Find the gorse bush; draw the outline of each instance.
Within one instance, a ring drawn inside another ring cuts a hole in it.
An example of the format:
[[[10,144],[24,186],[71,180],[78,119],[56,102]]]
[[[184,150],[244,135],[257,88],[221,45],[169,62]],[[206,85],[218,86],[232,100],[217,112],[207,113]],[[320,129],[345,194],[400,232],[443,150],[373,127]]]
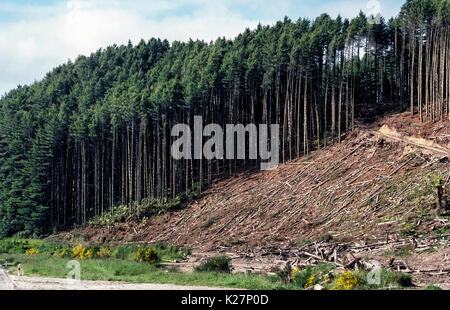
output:
[[[195,271],[200,272],[214,272],[225,273],[229,273],[232,271],[231,260],[230,258],[223,256],[219,257],[214,257],[209,259],[204,263],[199,266],[195,267]]]
[[[94,256],[94,251],[91,249],[87,249],[89,250],[86,250],[85,254],[85,258],[90,259],[92,259]]]
[[[77,259],[81,259],[81,260],[85,259],[86,255],[86,248],[84,247],[80,244],[72,250],[73,254],[73,258]]]
[[[307,266],[303,268],[298,267],[298,266],[293,269],[291,273],[291,281],[295,286],[306,289],[319,283],[326,282],[330,281],[330,277],[329,275],[330,271],[335,267],[330,264],[320,264],[315,266]]]
[[[54,255],[56,257],[58,256],[63,258],[70,257],[68,256],[72,257],[73,255],[72,249],[66,248],[63,249],[59,252],[55,252]]]
[[[73,258],[82,260],[84,259],[103,258],[101,259],[110,258],[111,256],[111,250],[108,248],[95,246],[88,248],[85,247],[80,244],[72,249],[73,257]],[[66,257],[68,253],[69,252],[65,248],[62,253],[61,251],[60,257]]]
[[[110,250],[107,248],[103,247],[99,249],[96,254],[97,254],[98,257],[103,258],[109,258],[111,255],[111,250]]]
[[[317,278],[316,280],[316,275],[314,274],[309,277],[307,282],[304,286],[305,290],[306,289],[316,284]]]
[[[154,248],[145,248],[137,251],[135,255],[135,260],[139,262],[143,262],[151,264],[155,264],[159,262],[160,258],[156,249]]]
[[[335,285],[333,289],[338,290],[352,290],[357,288],[361,286],[361,282],[355,274],[349,271],[345,270],[338,275],[338,276],[335,282]]]
[[[27,256],[31,256],[39,254],[39,251],[33,248],[32,248],[28,250],[27,249],[25,253]]]

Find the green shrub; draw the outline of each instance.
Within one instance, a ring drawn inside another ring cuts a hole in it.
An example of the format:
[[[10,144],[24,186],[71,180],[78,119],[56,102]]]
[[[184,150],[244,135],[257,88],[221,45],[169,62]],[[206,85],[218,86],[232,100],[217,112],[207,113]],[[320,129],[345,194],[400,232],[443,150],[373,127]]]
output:
[[[160,261],[160,257],[158,254],[157,250],[154,248],[143,248],[145,249],[138,250],[135,255],[136,255],[135,259],[139,262],[143,262],[151,264],[155,264],[159,262]]]
[[[426,290],[441,290],[443,289],[438,286],[432,285],[428,285],[428,286],[423,289]]]
[[[316,284],[324,282],[328,282],[330,279],[328,274],[335,267],[331,264],[319,264],[315,266],[307,266],[301,269],[299,267],[295,267],[292,271],[291,276],[292,281],[295,286],[301,288],[308,288]]]
[[[358,278],[364,287],[371,289],[375,289],[398,288],[407,288],[413,286],[412,279],[411,275],[399,272],[391,272],[381,268],[380,273],[380,278],[381,282],[379,285],[373,284],[368,284],[367,279],[368,271],[359,271],[354,273]]]
[[[138,249],[138,247],[136,246],[116,246],[118,247],[114,247],[111,251],[111,256],[117,259],[127,259],[134,255],[134,254]]]
[[[27,250],[33,249],[41,253],[47,253],[51,254],[60,250],[62,246],[55,244],[49,243],[42,240],[32,239],[24,239],[9,238],[5,239],[0,239],[0,253],[11,254],[25,254]]]
[[[400,286],[405,287],[413,287],[412,278],[410,274],[398,273],[397,272],[396,281]]]
[[[209,259],[204,263],[199,266],[195,267],[195,271],[198,272],[211,272],[226,273],[230,273],[232,270],[231,264],[231,259],[227,257],[223,256],[219,257],[214,257]]]
[[[166,199],[146,198],[138,203],[134,201],[132,207],[126,206],[117,206],[113,208],[112,212],[107,212],[102,215],[93,218],[89,220],[88,225],[94,227],[110,227],[116,223],[121,223],[133,221],[141,221],[150,217],[182,209],[187,203],[199,197],[199,188],[196,187],[194,190],[190,190],[186,193],[180,194],[173,199]]]
[[[334,283],[333,288],[335,290],[353,290],[359,288],[363,284],[360,278],[353,272],[347,271],[349,270],[343,270],[337,277]]]
[[[291,282],[292,278],[293,278],[294,274],[291,264],[291,263],[288,262],[283,269],[278,270],[276,273],[278,277],[281,281],[282,285],[286,285]]]
[[[110,249],[105,247],[102,247],[98,249],[97,248],[96,253],[97,257],[102,258],[109,258],[111,255],[111,251]]]
[[[329,242],[333,241],[334,238],[333,235],[329,234],[324,234],[326,235],[321,235],[318,239],[319,242],[325,242],[329,243]]]
[[[4,240],[0,240],[0,253],[15,254],[22,254],[24,253],[31,248],[30,244],[26,241],[19,240],[13,239],[2,239]]]

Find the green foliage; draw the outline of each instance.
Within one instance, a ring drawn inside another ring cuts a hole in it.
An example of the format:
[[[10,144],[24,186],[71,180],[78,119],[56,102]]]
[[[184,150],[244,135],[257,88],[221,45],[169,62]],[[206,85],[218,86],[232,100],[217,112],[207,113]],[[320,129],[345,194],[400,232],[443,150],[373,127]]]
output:
[[[423,289],[426,290],[441,290],[443,289],[438,286],[432,285],[428,285],[428,286]]]
[[[435,187],[441,187],[443,186],[443,182],[442,177],[438,176],[436,176],[434,180],[434,183]]]
[[[214,257],[209,259],[204,263],[199,266],[195,267],[195,271],[198,272],[209,272],[226,273],[230,273],[232,269],[231,263],[231,259],[227,257],[222,256],[220,257]]]
[[[413,286],[412,279],[411,275],[399,272],[391,272],[381,268],[380,273],[380,279],[381,283],[379,285],[375,284],[368,284],[367,279],[368,271],[361,271],[355,272],[355,276],[357,277],[360,284],[364,287],[368,289],[382,289],[409,288]]]
[[[262,275],[253,274],[249,275],[239,274],[209,272],[193,273],[184,273],[171,269],[166,269],[161,266],[144,264],[131,260],[122,260],[114,258],[106,260],[84,260],[81,262],[82,266],[82,277],[84,280],[107,281],[122,281],[130,283],[149,283],[172,284],[195,286],[228,287],[255,290],[266,290],[281,289],[280,284],[269,277]],[[58,278],[66,278],[68,270],[66,266],[69,259],[58,257],[50,257],[42,255],[32,256],[27,256],[23,254],[9,255],[0,255],[0,263],[7,259],[9,264],[15,266],[19,264],[23,266],[26,276],[36,276]],[[15,267],[11,267],[11,272],[15,270]]]
[[[286,263],[286,264],[283,269],[277,271],[276,273],[279,278],[280,279],[282,284],[285,285],[291,282],[292,278],[292,271],[293,271],[292,267],[290,263]]]
[[[394,250],[396,251],[391,252],[387,252],[383,255],[388,257],[391,256],[404,257],[411,256],[414,249],[412,246],[407,246]]]
[[[333,235],[329,234],[323,234],[325,235],[321,235],[318,239],[319,242],[329,242],[333,241],[334,238]]]
[[[139,250],[135,253],[135,257],[136,261],[148,263],[152,265],[157,263],[161,260],[156,249],[154,248],[145,248]]]
[[[46,242],[42,240],[28,239],[23,239],[8,238],[4,239],[0,239],[0,253],[19,254],[25,254],[26,250],[34,249],[42,253],[53,253],[58,251],[61,249],[61,245]]]
[[[155,264],[164,261],[174,262],[183,260],[190,252],[188,248],[182,249],[176,246],[169,246],[163,243],[158,243],[151,245],[139,245],[135,244],[127,245],[120,245],[112,247],[105,245],[83,245],[79,244],[67,245],[52,243],[43,240],[23,239],[10,239],[0,239],[0,254],[26,254],[26,252],[33,249],[33,253],[38,252],[41,256],[65,258],[85,260],[88,259],[98,259],[105,260],[114,259],[132,261],[136,260],[136,253],[140,251],[143,261]],[[152,250],[148,254],[146,259],[145,255],[148,249]]]
[[[331,264],[320,264],[315,266],[307,266],[304,268],[295,267],[291,273],[291,280],[295,286],[302,288],[307,288],[323,282],[327,282],[331,280],[330,273],[335,267]]]
[[[195,199],[199,196],[198,191],[191,191],[179,195],[173,199],[167,199],[145,198],[140,202],[133,203],[133,207],[125,206],[118,206],[113,208],[110,212],[100,215],[89,220],[88,225],[96,227],[109,227],[116,223],[122,223],[132,221],[138,221],[157,215],[159,215],[178,210],[182,208],[189,202]]]

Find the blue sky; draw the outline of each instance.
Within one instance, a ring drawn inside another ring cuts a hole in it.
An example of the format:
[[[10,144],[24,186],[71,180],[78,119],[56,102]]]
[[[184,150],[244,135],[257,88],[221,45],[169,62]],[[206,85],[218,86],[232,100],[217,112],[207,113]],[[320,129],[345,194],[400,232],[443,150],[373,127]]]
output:
[[[254,28],[258,23],[271,24],[288,15],[293,21],[303,16],[312,19],[325,12],[334,17],[338,14],[350,18],[356,16],[360,9],[368,14],[381,11],[382,15],[388,18],[397,15],[404,0],[213,0],[32,0],[0,0],[0,95],[19,85],[29,84],[41,78],[54,67],[80,55],[87,55],[102,47],[114,44],[124,44],[131,40],[136,43],[142,38],[160,37],[171,41],[175,40],[200,39],[210,41],[221,35],[231,39],[247,27]]]

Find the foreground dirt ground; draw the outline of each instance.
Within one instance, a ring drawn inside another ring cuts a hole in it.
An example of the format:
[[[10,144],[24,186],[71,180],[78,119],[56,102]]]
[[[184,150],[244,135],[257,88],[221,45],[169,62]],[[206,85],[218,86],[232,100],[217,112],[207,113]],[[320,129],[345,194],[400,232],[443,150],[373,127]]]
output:
[[[221,288],[214,288],[198,286],[184,286],[168,284],[136,284],[121,282],[91,281],[85,281],[83,280],[79,281],[64,279],[45,278],[27,277],[9,276],[10,280],[10,284],[0,285],[0,290],[191,290],[221,290]]]

